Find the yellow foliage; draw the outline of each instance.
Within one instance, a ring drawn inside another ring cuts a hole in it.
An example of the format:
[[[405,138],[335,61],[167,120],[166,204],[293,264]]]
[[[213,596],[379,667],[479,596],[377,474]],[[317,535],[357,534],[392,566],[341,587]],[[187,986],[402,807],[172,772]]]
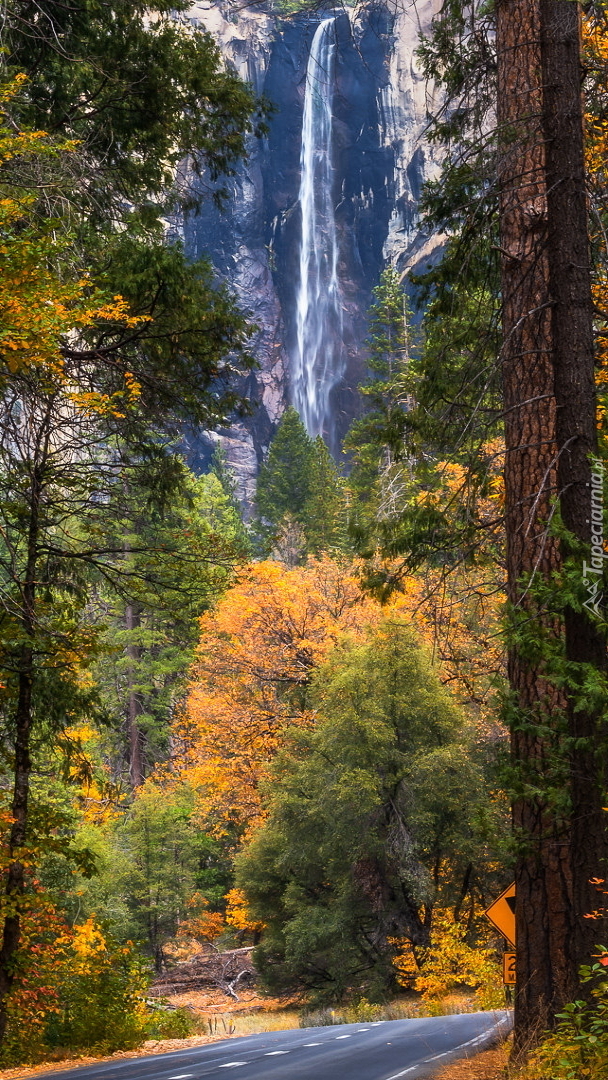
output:
[[[2,258],[2,274],[0,278],[0,374],[6,377],[28,368],[38,368],[53,386],[66,388],[68,400],[83,410],[122,415],[140,396],[141,388],[131,372],[124,373],[124,388],[110,395],[80,391],[67,372],[62,353],[66,341],[74,342],[83,329],[108,321],[130,329],[149,318],[131,315],[123,298],[118,295],[108,299],[92,286],[86,274],[66,275],[59,266],[69,244],[69,237],[58,237],[52,223],[44,224],[37,216],[34,193],[17,189],[13,182],[3,180],[2,165],[16,158],[35,158],[71,154],[78,144],[69,140],[52,140],[42,131],[14,131],[8,120],[6,106],[18,93],[26,77],[18,74],[12,81],[0,86],[0,254]]]
[[[247,901],[241,890],[234,888],[229,891],[226,896],[227,903],[226,916],[225,915],[227,925],[238,931],[244,931],[253,934],[260,933],[264,928],[264,923],[252,919]]]
[[[323,559],[290,570],[275,562],[258,563],[245,570],[242,580],[223,597],[216,609],[201,618],[201,640],[185,712],[176,730],[176,755],[172,768],[199,792],[199,807],[208,827],[217,835],[226,835],[234,825],[251,827],[260,817],[259,784],[282,741],[284,731],[292,725],[305,725],[314,721],[303,692],[314,670],[345,631],[358,635],[379,613],[379,606],[365,596],[352,570],[345,570],[330,559]]]
[[[481,1008],[496,1008],[504,1006],[504,992],[500,967],[495,950],[486,943],[470,946],[466,940],[468,928],[463,921],[457,921],[451,911],[438,909],[433,914],[430,947],[414,951],[410,941],[402,942],[394,962],[401,983],[421,991],[424,999],[430,1001],[440,998],[459,987],[466,986],[474,990],[475,997]]]

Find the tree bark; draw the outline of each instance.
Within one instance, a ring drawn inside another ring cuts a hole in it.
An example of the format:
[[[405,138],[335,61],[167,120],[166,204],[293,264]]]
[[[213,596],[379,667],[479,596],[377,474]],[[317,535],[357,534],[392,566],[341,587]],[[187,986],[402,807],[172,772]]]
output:
[[[598,815],[604,770],[592,741],[599,719],[552,683],[543,653],[564,646],[567,660],[605,667],[604,642],[590,618],[569,608],[562,617],[535,590],[534,581],[554,582],[568,549],[548,532],[557,499],[564,524],[579,540],[590,541],[590,455],[595,447],[592,316],[584,175],[579,18],[577,5],[568,0],[500,0],[497,13],[499,166],[503,317],[502,363],[506,451],[505,478],[508,594],[518,632],[509,655],[509,677],[513,701],[512,756],[519,789],[513,805],[513,827],[520,847],[516,868],[517,973],[514,1052],[522,1055],[553,1022],[554,1014],[578,993],[578,966],[589,959],[589,942],[598,930],[582,917],[595,906],[588,878],[601,874],[606,851],[605,820]],[[554,791],[561,783],[569,788],[573,809],[559,805]],[[569,757],[564,735],[587,739],[587,745]]]
[[[579,6],[566,0],[541,0],[543,101],[548,219],[548,249],[552,311],[552,347],[555,378],[557,443],[559,448],[558,481],[561,516],[566,529],[589,548],[591,540],[591,486],[592,460],[597,451],[593,324],[590,256],[584,156],[584,120],[582,96],[580,15]],[[568,708],[569,734],[573,742],[570,782],[572,803],[571,844],[574,919],[573,924],[573,950],[578,963],[588,962],[597,943],[606,939],[608,920],[594,921],[583,917],[598,905],[591,878],[606,875],[608,868],[608,839],[607,816],[604,810],[608,780],[606,753],[606,728],[599,710],[583,706],[583,671],[572,669],[580,690],[577,703],[572,693]],[[573,665],[588,664],[601,671],[606,671],[606,643],[597,623],[587,612],[568,607],[565,613],[565,656]]]
[[[529,579],[550,578],[560,565],[559,547],[548,533],[557,486],[556,407],[551,346],[551,313],[547,235],[546,162],[542,125],[541,22],[539,0],[500,0],[497,12],[499,160],[503,345],[501,357],[505,414],[505,482],[508,596],[518,624],[550,639],[560,635],[557,619],[540,608]],[[513,803],[513,826],[520,848],[515,872],[517,941],[516,1051],[524,1050],[551,1022],[552,1013],[569,999],[574,985],[569,975],[572,965],[564,962],[564,944],[571,940],[571,892],[568,825],[555,816],[543,791],[554,752],[559,752],[559,735],[553,735],[553,718],[565,709],[565,701],[546,678],[542,658],[521,646],[511,646],[508,667],[513,709],[511,747],[520,793]]]
[[[41,469],[34,466],[29,493],[29,517],[27,559],[21,588],[22,602],[21,625],[25,641],[21,648],[18,669],[18,693],[15,717],[14,783],[11,810],[13,820],[9,841],[10,862],[8,867],[5,891],[8,909],[2,928],[2,943],[0,947],[0,1045],[4,1039],[7,1023],[7,999],[14,981],[14,960],[20,943],[21,929],[20,901],[25,889],[25,867],[18,854],[26,843],[31,766],[30,744],[32,721],[32,700],[34,673],[34,655],[36,582],[39,553],[39,538],[41,499],[43,486]],[[42,440],[45,454],[48,445],[48,430]]]

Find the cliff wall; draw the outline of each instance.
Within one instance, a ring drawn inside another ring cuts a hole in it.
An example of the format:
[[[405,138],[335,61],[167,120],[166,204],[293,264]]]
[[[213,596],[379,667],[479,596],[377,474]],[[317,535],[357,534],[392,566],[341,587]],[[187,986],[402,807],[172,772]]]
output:
[[[258,329],[252,347],[260,366],[243,388],[256,405],[253,415],[220,434],[245,502],[251,499],[257,469],[290,394],[290,356],[294,348],[296,290],[301,221],[298,203],[303,108],[308,57],[314,31],[322,17],[336,15],[333,159],[335,174],[335,219],[339,242],[339,275],[344,314],[345,375],[331,393],[331,430],[326,432],[327,441],[335,450],[359,407],[354,389],[364,372],[365,314],[386,259],[401,269],[419,268],[433,258],[439,240],[420,231],[416,210],[422,184],[439,166],[423,136],[433,92],[421,77],[415,57],[420,32],[430,24],[436,0],[392,8],[382,2],[283,17],[261,6],[244,7],[233,0],[193,3],[190,13],[191,22],[212,32],[228,62],[276,106],[267,138],[251,141],[249,157],[232,184],[232,196],[226,213],[220,216],[207,200],[202,212],[184,221],[185,247],[194,258],[209,254],[219,271],[231,282]],[[193,465],[202,467],[209,455],[212,439],[196,434],[189,440]]]

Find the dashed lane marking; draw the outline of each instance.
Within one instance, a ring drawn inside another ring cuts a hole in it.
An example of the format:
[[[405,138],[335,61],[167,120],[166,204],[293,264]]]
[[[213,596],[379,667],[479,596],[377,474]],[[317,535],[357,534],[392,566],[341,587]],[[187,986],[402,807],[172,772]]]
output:
[[[222,1064],[217,1067],[221,1068],[225,1068],[241,1066],[248,1064],[247,1062],[241,1061],[233,1061],[235,1062],[230,1062]]]
[[[194,1074],[177,1074],[177,1075],[167,1078],[167,1080],[191,1080]]]
[[[351,1037],[352,1036],[349,1034],[344,1035],[335,1037],[336,1040],[345,1039],[350,1038]]]
[[[310,1047],[322,1045],[322,1043],[318,1042],[310,1042],[312,1043],[303,1044],[304,1047]]]
[[[445,1056],[448,1056],[463,1048],[475,1045],[490,1040],[493,1035],[505,1024],[504,1020],[500,1020],[493,1028],[489,1028],[484,1032],[476,1037],[456,1046],[452,1050],[428,1057],[416,1065],[390,1076],[385,1080],[400,1080],[400,1078],[415,1070],[424,1064],[428,1064]]]
[[[264,1056],[275,1056],[280,1055],[287,1054],[290,1052],[288,1051],[284,1051],[279,1050],[271,1052],[266,1052]]]

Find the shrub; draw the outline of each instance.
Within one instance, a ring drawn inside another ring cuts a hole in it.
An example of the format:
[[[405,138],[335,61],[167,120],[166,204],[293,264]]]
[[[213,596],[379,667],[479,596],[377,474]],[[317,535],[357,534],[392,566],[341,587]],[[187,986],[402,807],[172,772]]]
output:
[[[482,1009],[504,1008],[505,998],[500,969],[495,950],[482,942],[471,945],[467,941],[467,929],[464,924],[456,920],[450,911],[441,910],[434,913],[430,947],[423,949],[417,949],[415,958],[410,942],[404,942],[395,960],[400,982],[422,992],[423,999],[429,1007],[454,990],[465,987],[472,989],[478,1006]]]
[[[135,1048],[145,1039],[147,1013],[145,994],[150,981],[148,967],[135,952],[133,944],[119,945],[99,926],[92,915],[87,921],[74,929],[65,960],[59,987],[60,1010],[48,1021],[46,1036],[48,1045],[75,1048],[85,1048],[103,1052]]]
[[[154,1039],[178,1039],[185,1038],[197,1032],[197,1024],[191,1013],[186,1008],[180,1008],[173,1010],[157,1009],[145,1021],[145,1030],[147,1038]]]
[[[548,1036],[531,1057],[528,1070],[529,1080],[604,1080],[608,1074],[608,979],[606,968],[600,963],[581,968],[581,981],[590,985],[591,1001],[578,1000],[567,1005],[558,1016],[559,1022],[555,1032]],[[602,949],[602,955],[608,958],[608,950]]]

